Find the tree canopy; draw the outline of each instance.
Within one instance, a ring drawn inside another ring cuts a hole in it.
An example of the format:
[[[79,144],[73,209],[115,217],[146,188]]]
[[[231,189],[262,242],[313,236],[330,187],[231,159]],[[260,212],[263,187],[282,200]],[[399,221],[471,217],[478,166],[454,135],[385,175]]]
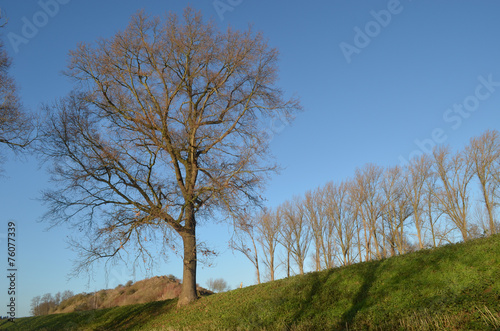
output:
[[[148,257],[151,239],[160,232],[159,241],[168,248],[177,237],[183,240],[183,288],[179,301],[180,306],[196,299],[196,264],[200,247],[196,239],[196,225],[200,219],[210,220],[216,211],[222,215],[236,217],[251,205],[260,202],[259,193],[268,176],[276,168],[269,158],[268,140],[262,132],[266,119],[272,117],[289,118],[301,107],[297,99],[285,99],[283,91],[276,86],[278,51],[269,47],[263,35],[249,30],[242,32],[231,29],[221,32],[211,22],[205,23],[199,13],[187,7],[182,22],[173,13],[164,20],[139,13],[133,16],[128,27],[111,38],[81,45],[71,53],[67,75],[75,81],[75,87],[71,94],[46,107],[48,120],[42,130],[42,144],[40,150],[53,164],[51,170],[58,187],[45,192],[44,197],[50,207],[46,218],[56,223],[67,222],[76,225],[90,240],[76,243],[82,254],[79,267],[84,267],[99,259],[120,257],[126,247],[135,245],[144,258]]]

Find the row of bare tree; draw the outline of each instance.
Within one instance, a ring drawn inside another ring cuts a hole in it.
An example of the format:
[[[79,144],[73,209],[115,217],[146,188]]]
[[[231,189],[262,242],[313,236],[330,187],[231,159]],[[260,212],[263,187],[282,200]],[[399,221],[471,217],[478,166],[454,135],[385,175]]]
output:
[[[31,314],[34,316],[48,315],[54,311],[60,303],[74,296],[74,292],[67,290],[66,291],[57,293],[53,296],[52,294],[48,293],[42,296],[36,296],[32,298],[31,305]]]
[[[283,265],[287,276],[292,273],[292,267],[296,268],[300,274],[304,273],[308,257],[312,256],[314,269],[318,270],[401,254],[427,247],[436,247],[442,244],[454,241],[453,236],[459,233],[463,241],[499,232],[499,224],[496,220],[496,208],[500,200],[500,133],[494,129],[472,139],[462,151],[453,152],[447,147],[436,148],[432,154],[413,159],[404,167],[397,166],[385,168],[372,164],[357,169],[353,178],[337,183],[330,182],[320,188],[306,192],[303,197],[295,197],[274,209],[266,209],[239,222],[237,234],[231,242],[232,247],[246,256],[256,268],[257,282],[261,281],[261,263],[265,266],[268,278],[274,281],[279,266]]]

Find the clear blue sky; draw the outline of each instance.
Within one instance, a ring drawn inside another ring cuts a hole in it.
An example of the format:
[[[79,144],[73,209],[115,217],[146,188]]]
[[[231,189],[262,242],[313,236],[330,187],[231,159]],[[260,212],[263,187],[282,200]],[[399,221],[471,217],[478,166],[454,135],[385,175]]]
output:
[[[292,197],[319,186],[330,180],[339,181],[353,175],[355,168],[370,162],[385,166],[400,164],[411,155],[434,144],[449,144],[454,148],[462,148],[470,138],[488,129],[499,129],[500,109],[500,41],[498,37],[500,5],[499,1],[435,1],[427,0],[375,1],[320,1],[309,3],[303,1],[213,0],[191,2],[192,6],[224,28],[229,24],[243,30],[251,23],[269,38],[269,43],[281,51],[280,84],[287,93],[300,95],[304,109],[292,125],[271,125],[276,132],[271,145],[274,155],[284,170],[270,182],[265,193],[269,206],[275,206]],[[65,95],[71,88],[71,82],[61,74],[67,62],[67,52],[83,41],[91,42],[100,37],[108,37],[126,26],[131,15],[143,7],[147,13],[163,14],[169,11],[181,13],[187,2],[181,1],[77,0],[1,1],[2,15],[8,16],[8,24],[0,33],[13,62],[11,73],[18,83],[22,100],[28,109],[35,112],[41,104]],[[71,231],[64,226],[46,231],[47,225],[38,222],[45,210],[39,199],[41,190],[50,186],[46,170],[32,157],[20,159],[4,151],[8,159],[3,165],[4,173],[0,180],[0,259],[0,274],[6,273],[6,251],[5,236],[8,221],[13,220],[18,224],[18,316],[27,316],[32,296],[61,291],[87,292],[145,278],[141,271],[135,274],[123,264],[108,269],[108,278],[98,269],[90,282],[86,277],[67,279],[75,256],[64,241]],[[201,227],[198,232],[203,240],[220,253],[213,267],[199,266],[198,281],[203,286],[209,277],[224,277],[232,287],[254,284],[255,280],[253,267],[243,256],[230,251],[227,244],[231,229],[224,224]],[[153,275],[174,274],[181,278],[181,259],[172,254],[169,261],[153,271]],[[6,277],[0,278],[0,307],[5,307],[7,286]],[[229,5],[231,10],[217,11],[213,3]]]

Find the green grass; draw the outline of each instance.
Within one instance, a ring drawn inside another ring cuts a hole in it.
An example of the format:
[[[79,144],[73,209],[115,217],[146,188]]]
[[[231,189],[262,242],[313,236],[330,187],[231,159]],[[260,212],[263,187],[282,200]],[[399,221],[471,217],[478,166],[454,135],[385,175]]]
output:
[[[5,321],[0,323],[0,329],[7,328],[11,330],[247,330],[438,330],[500,330],[500,234],[492,237],[414,253],[378,261],[369,262],[302,275],[201,298],[195,303],[181,309],[176,309],[176,300],[171,300],[112,308],[94,311],[17,319],[14,324]]]

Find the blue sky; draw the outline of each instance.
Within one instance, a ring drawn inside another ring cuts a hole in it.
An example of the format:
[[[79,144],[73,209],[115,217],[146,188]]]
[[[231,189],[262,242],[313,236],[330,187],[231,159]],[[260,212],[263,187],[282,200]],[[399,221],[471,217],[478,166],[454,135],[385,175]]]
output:
[[[400,164],[409,157],[438,144],[448,144],[457,149],[487,129],[497,129],[500,116],[500,43],[498,39],[500,2],[407,0],[395,1],[320,1],[309,3],[303,1],[220,0],[215,1],[194,1],[190,4],[224,29],[229,24],[238,29],[246,29],[251,22],[255,30],[263,31],[270,44],[280,50],[280,85],[290,96],[295,93],[301,98],[304,110],[291,125],[268,124],[275,133],[271,145],[275,157],[285,170],[273,177],[264,193],[269,206],[276,206],[286,200],[322,185],[329,180],[339,181],[352,176],[356,168],[370,162],[385,166]],[[0,9],[9,22],[0,35],[13,61],[11,75],[17,80],[24,105],[31,111],[37,111],[40,105],[65,95],[71,88],[71,82],[60,73],[66,66],[68,52],[80,42],[91,42],[101,37],[109,37],[126,26],[131,15],[140,9],[155,15],[173,11],[180,14],[188,2],[180,1],[136,1],[128,0],[88,1],[64,0],[19,1],[0,0]],[[47,231],[47,224],[38,223],[46,208],[39,200],[41,190],[51,186],[46,171],[34,157],[18,158],[3,149],[8,159],[2,166],[5,171],[0,179],[0,244],[6,257],[5,236],[8,221],[15,220],[18,228],[18,316],[27,316],[32,296],[61,291],[87,292],[145,278],[141,271],[135,274],[123,264],[108,268],[108,278],[98,267],[93,279],[85,277],[68,279],[75,253],[68,249],[65,238],[73,232],[62,226]],[[198,281],[203,286],[209,277],[224,277],[232,287],[254,284],[255,280],[253,266],[241,255],[229,251],[227,243],[232,229],[224,224],[202,226],[197,232],[210,247],[220,252],[213,267],[199,266]],[[172,254],[169,261],[153,271],[154,275],[171,274],[181,276],[181,259]],[[0,302],[6,301],[7,277],[0,277]]]

